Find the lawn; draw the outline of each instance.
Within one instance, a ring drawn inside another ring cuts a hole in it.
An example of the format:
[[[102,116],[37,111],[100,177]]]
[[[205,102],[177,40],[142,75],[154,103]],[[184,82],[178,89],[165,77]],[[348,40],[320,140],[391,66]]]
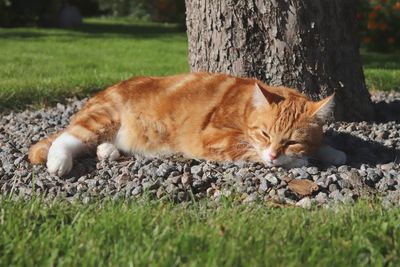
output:
[[[367,52],[361,49],[361,52],[363,63],[366,80],[367,85],[370,90],[393,90],[400,91],[400,52],[396,53],[386,53],[388,54],[381,53]]]
[[[173,25],[155,24],[132,24],[120,20],[116,21],[108,20],[88,20],[83,26],[73,30],[53,29],[30,29],[26,28],[0,29],[0,107],[7,108],[17,108],[25,104],[43,104],[61,101],[67,96],[76,95],[80,96],[92,93],[116,82],[134,75],[165,75],[188,71],[186,36],[182,30]]]
[[[113,203],[93,204],[88,206],[64,204],[60,202],[45,204],[37,200],[13,203],[6,200],[1,203],[0,216],[0,266],[197,266],[395,266],[400,260],[400,209],[383,210],[380,205],[368,204],[361,201],[353,207],[346,206],[333,210],[321,209],[309,211],[297,208],[274,208],[264,204],[244,205],[237,205],[231,200],[226,200],[217,208],[208,206],[207,202],[176,204],[147,201],[128,203],[121,202]]]
[[[186,34],[183,30],[173,25],[150,23],[137,23],[133,24],[125,20],[95,19],[88,19],[83,26],[72,30],[56,29],[38,29],[26,28],[0,29],[0,108],[22,108],[27,104],[41,105],[63,101],[66,97],[75,95],[82,96],[92,93],[123,79],[137,75],[164,75],[188,71]],[[400,55],[368,53],[363,50],[363,56],[367,83],[369,88],[377,90],[400,90]]]

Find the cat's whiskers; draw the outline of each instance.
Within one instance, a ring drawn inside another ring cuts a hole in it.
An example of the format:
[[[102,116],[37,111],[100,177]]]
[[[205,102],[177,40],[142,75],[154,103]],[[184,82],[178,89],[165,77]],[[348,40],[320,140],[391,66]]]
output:
[[[239,140],[237,145],[230,148],[231,149],[226,150],[226,152],[230,154],[231,153],[240,153],[244,152],[243,154],[250,152],[254,152],[257,153],[257,151],[249,142],[242,140],[240,142]]]

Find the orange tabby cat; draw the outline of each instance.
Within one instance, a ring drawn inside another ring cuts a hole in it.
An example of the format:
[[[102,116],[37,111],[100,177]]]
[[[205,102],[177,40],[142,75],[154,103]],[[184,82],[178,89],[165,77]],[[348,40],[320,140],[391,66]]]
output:
[[[303,95],[294,90],[282,87],[271,87],[255,79],[240,78],[222,74],[193,73],[166,77],[137,77],[119,83],[99,93],[88,101],[84,108],[78,112],[64,131],[56,134],[32,146],[29,152],[29,159],[34,165],[46,162],[48,170],[51,174],[64,175],[70,171],[76,156],[97,147],[97,156],[101,159],[114,160],[120,156],[120,151],[131,153],[135,152],[150,155],[158,155],[168,153],[181,153],[188,157],[220,161],[237,161],[241,160],[263,162],[269,166],[277,166],[294,167],[308,164],[307,156],[318,154],[321,159],[333,164],[342,164],[347,160],[344,153],[329,147],[320,147],[322,136],[322,124],[332,111],[333,103],[333,95],[319,102],[312,102]]]

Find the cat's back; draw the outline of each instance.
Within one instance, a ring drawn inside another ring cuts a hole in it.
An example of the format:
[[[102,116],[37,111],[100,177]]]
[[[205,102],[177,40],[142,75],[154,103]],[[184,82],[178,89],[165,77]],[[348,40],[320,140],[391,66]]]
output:
[[[226,74],[222,74],[202,72],[197,72],[193,73],[190,73],[167,76],[145,76],[133,77],[127,80],[121,82],[117,85],[121,92],[130,93],[141,93],[145,94],[156,93],[161,93],[168,94],[181,92],[182,93],[188,92],[188,90],[193,89],[199,90],[209,88],[216,88],[216,85],[228,79],[236,79],[238,78]]]
[[[150,105],[155,104],[159,106],[164,104],[171,105],[200,105],[204,107],[210,104],[214,104],[223,98],[231,97],[236,94],[248,95],[256,83],[262,84],[263,87],[286,98],[290,97],[303,98],[304,96],[295,90],[284,87],[271,87],[256,79],[232,76],[227,74],[200,72],[157,77],[153,76],[147,76],[135,77],[121,82],[111,87],[103,93],[98,96],[109,95],[113,96],[117,95],[120,103],[137,104],[142,103],[149,107]]]
[[[191,104],[208,102],[214,98],[218,98],[229,90],[242,87],[243,84],[249,84],[248,80],[224,74],[217,74],[201,72],[182,74],[162,77],[154,77],[150,76],[142,77],[135,77],[121,82],[115,86],[110,90],[116,90],[121,97],[128,102],[135,102],[136,106],[140,101],[149,105],[153,103],[163,104],[161,103],[178,104]]]

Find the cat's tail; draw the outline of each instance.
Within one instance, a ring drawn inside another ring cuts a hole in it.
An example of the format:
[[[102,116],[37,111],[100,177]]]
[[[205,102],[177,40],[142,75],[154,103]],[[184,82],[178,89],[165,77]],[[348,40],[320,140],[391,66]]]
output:
[[[51,136],[40,141],[39,142],[32,145],[29,150],[28,157],[29,161],[33,164],[45,164],[47,160],[47,158],[48,152],[53,142],[61,133],[62,132],[51,135]]]

